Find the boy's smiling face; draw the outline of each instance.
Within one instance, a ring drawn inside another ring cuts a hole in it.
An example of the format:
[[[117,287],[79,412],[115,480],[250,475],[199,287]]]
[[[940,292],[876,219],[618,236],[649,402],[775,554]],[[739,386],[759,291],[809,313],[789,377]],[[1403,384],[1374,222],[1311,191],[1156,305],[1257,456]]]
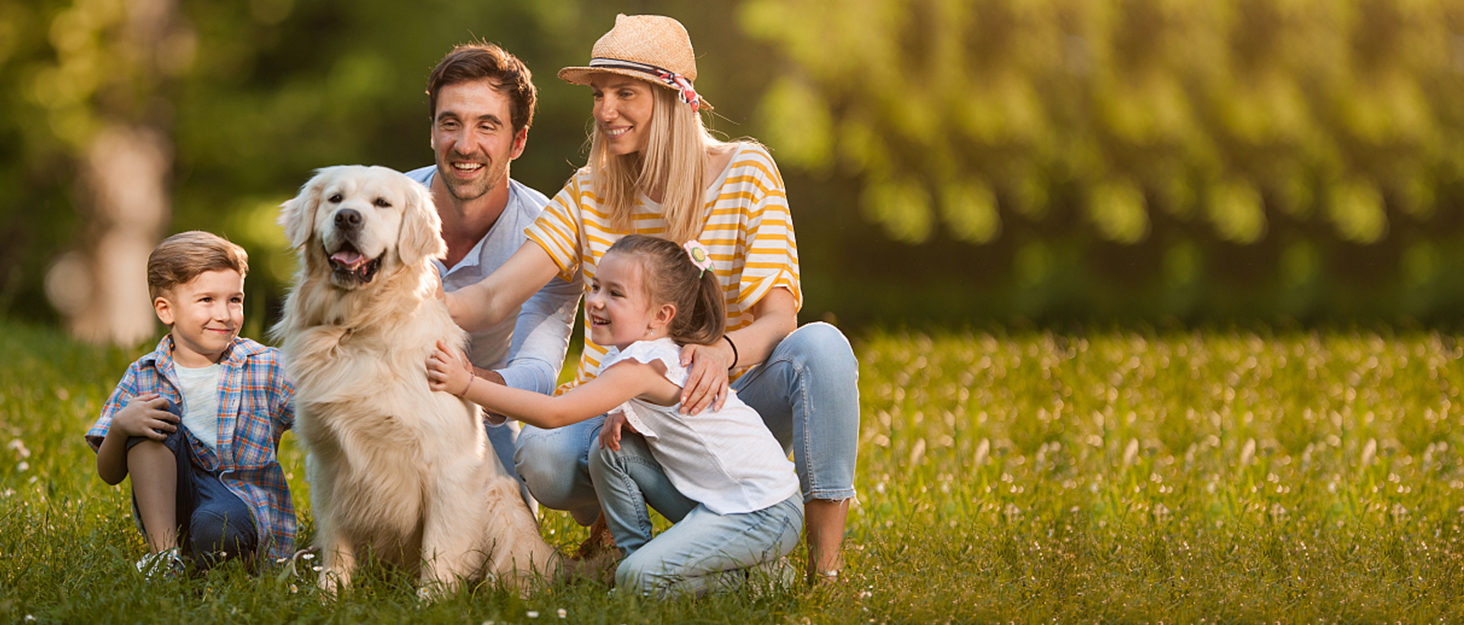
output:
[[[170,326],[174,342],[174,359],[177,364],[191,368],[202,368],[218,362],[224,351],[238,334],[243,319],[244,279],[235,269],[205,271],[189,282],[171,289],[154,301],[155,311],[162,322]]]

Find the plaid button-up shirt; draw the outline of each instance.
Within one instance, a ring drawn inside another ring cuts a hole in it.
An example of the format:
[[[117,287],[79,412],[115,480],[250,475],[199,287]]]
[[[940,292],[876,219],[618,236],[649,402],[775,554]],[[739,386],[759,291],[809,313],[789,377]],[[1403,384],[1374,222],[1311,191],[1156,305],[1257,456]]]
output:
[[[220,358],[223,369],[220,380],[217,453],[191,435],[187,436],[196,466],[216,474],[224,486],[252,510],[261,546],[266,546],[269,558],[287,557],[295,550],[296,520],[290,492],[276,454],[281,436],[294,425],[293,384],[285,375],[279,351],[248,339],[236,338]],[[103,407],[99,419],[85,436],[95,452],[100,446],[117,412],[137,395],[154,391],[187,412],[172,358],[173,339],[170,333],[161,340],[156,349],[131,365]]]

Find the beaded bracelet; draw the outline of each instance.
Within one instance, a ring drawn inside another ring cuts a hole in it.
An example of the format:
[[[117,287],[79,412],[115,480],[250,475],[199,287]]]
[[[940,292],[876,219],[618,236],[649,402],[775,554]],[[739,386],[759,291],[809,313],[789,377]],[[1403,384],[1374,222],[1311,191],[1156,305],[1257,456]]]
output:
[[[468,382],[460,393],[454,394],[459,397],[462,398],[470,388],[476,377],[475,371],[470,367],[470,378]]]

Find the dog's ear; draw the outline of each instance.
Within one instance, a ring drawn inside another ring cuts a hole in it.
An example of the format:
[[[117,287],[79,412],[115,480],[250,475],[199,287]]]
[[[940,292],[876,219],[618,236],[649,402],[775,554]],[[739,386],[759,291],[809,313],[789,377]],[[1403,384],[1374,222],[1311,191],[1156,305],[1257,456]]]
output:
[[[409,266],[415,265],[424,259],[441,257],[446,254],[446,246],[440,234],[441,219],[426,187],[403,176],[406,183],[406,204],[399,234],[398,249],[402,262]]]
[[[317,169],[314,176],[302,186],[296,197],[283,203],[277,223],[283,227],[290,246],[294,249],[299,249],[306,245],[313,233],[314,227],[315,213],[320,203],[320,196],[333,168]]]

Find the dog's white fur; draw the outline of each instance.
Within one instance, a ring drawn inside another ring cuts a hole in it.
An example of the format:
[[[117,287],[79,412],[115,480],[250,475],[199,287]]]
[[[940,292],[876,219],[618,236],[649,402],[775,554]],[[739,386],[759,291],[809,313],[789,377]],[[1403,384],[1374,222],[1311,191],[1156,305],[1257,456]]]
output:
[[[323,568],[321,587],[332,592],[349,584],[354,566],[368,550],[380,559],[420,573],[424,592],[450,592],[460,580],[480,578],[486,573],[525,592],[535,576],[554,576],[561,562],[557,552],[542,540],[537,523],[487,443],[477,407],[449,394],[428,389],[424,362],[438,340],[462,348],[467,340],[434,294],[437,284],[431,258],[445,254],[438,215],[424,187],[396,171],[381,167],[342,166],[322,169],[283,205],[279,222],[303,261],[274,334],[282,340],[286,369],[295,384],[296,431],[312,455],[309,478]],[[364,257],[380,261],[374,277],[363,284],[339,278],[329,259],[348,240]],[[355,227],[336,217],[352,209],[362,218]]]

